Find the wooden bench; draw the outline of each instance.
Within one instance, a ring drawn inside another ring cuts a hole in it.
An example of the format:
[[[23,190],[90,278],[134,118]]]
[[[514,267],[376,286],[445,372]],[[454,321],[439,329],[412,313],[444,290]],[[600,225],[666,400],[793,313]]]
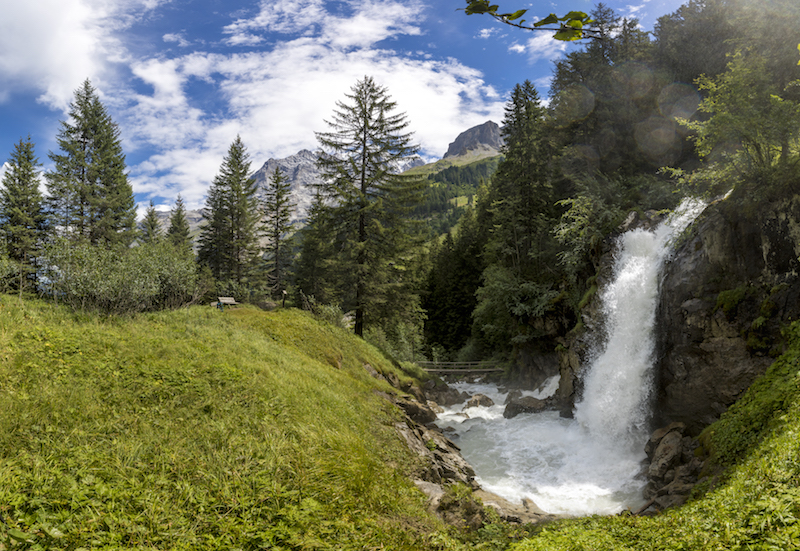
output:
[[[237,306],[241,303],[236,302],[233,297],[218,297],[218,301],[215,306],[221,310],[223,310],[225,306],[234,307],[232,306]]]

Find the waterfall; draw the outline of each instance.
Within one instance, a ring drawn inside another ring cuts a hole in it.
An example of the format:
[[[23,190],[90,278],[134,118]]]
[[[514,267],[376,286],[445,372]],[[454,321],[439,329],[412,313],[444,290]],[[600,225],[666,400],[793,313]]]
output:
[[[619,445],[639,445],[650,414],[650,396],[653,385],[653,370],[655,339],[654,328],[661,267],[672,247],[672,240],[692,222],[706,205],[698,200],[685,200],[668,219],[653,231],[641,229],[629,231],[620,236],[619,249],[615,260],[613,281],[603,290],[601,299],[608,337],[604,350],[592,363],[584,377],[584,399],[576,405],[575,419],[594,436],[611,439]]]
[[[614,268],[613,280],[602,292],[601,299],[608,338],[603,348],[585,370],[583,399],[576,405],[574,420],[560,418],[556,412],[522,415],[509,420],[502,417],[505,394],[492,385],[458,384],[459,389],[488,395],[498,404],[490,408],[476,407],[461,413],[460,406],[451,408],[439,417],[440,426],[449,427],[464,456],[474,468],[483,487],[510,500],[529,498],[547,512],[561,514],[612,514],[641,504],[644,481],[640,476],[648,430],[649,405],[653,387],[654,329],[660,270],[674,240],[706,206],[698,201],[685,201],[656,231],[634,230],[621,235]]]

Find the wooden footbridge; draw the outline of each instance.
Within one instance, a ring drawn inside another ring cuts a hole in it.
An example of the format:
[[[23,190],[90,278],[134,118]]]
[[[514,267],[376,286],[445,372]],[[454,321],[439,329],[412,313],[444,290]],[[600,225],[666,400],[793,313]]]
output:
[[[504,371],[496,362],[487,361],[469,362],[437,362],[419,361],[415,362],[428,373],[457,375],[461,375],[489,373],[500,373]]]

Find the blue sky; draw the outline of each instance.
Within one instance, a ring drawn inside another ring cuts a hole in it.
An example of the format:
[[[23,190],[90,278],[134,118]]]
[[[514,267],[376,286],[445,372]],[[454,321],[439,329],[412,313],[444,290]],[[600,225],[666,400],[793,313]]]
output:
[[[55,138],[76,88],[89,77],[121,130],[131,182],[140,207],[152,199],[163,209],[170,208],[179,192],[189,208],[199,208],[230,144],[238,133],[248,148],[254,171],[266,161],[316,147],[315,131],[326,131],[324,122],[356,81],[368,74],[388,89],[399,110],[406,114],[425,158],[440,158],[458,133],[489,120],[501,123],[504,104],[513,85],[530,78],[546,98],[553,62],[572,46],[552,40],[547,33],[532,33],[506,27],[485,16],[465,16],[463,0],[130,0],[1,0],[3,15],[0,25],[0,162],[7,159],[18,140],[30,134],[46,170],[49,166],[48,152],[58,150]],[[649,31],[658,17],[677,10],[682,0],[606,1],[620,15],[638,17],[643,28]],[[555,2],[500,1],[501,8],[529,8],[529,18],[576,9],[590,12],[595,3],[587,0],[559,0]]]

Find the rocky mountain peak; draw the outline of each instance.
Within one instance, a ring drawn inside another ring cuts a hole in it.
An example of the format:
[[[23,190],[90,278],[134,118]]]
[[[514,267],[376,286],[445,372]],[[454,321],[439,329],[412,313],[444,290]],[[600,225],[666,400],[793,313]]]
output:
[[[449,145],[448,149],[443,158],[446,159],[450,157],[461,156],[471,152],[477,151],[481,152],[486,151],[495,154],[499,154],[499,151],[503,144],[503,140],[500,133],[500,127],[492,121],[487,121],[486,123],[469,129],[459,135],[454,142]]]

